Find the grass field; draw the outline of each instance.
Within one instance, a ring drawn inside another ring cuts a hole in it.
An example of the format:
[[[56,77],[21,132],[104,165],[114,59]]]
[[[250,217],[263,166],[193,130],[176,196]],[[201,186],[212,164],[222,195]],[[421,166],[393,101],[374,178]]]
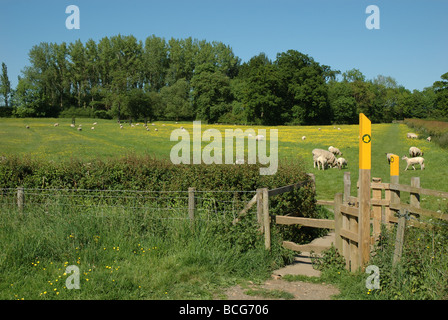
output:
[[[170,141],[170,135],[173,130],[183,126],[192,133],[192,123],[154,122],[155,126],[149,125],[150,131],[146,130],[142,123],[133,127],[126,123],[122,130],[115,120],[77,119],[76,126],[82,125],[82,132],[70,127],[71,119],[16,119],[2,118],[0,122],[0,156],[16,155],[56,161],[78,158],[87,162],[93,158],[119,157],[131,154],[144,155],[151,155],[161,158],[169,159],[171,149],[177,142]],[[352,194],[356,193],[356,183],[358,176],[358,125],[320,126],[321,130],[314,126],[289,126],[267,127],[219,125],[210,125],[202,124],[202,132],[210,128],[218,129],[224,137],[225,129],[260,129],[265,129],[269,138],[269,129],[277,129],[279,142],[278,154],[279,161],[291,159],[300,159],[307,165],[307,172],[316,174],[316,189],[318,199],[333,199],[334,194],[343,190],[343,171],[350,171],[352,179]],[[406,138],[406,133],[411,131],[405,124],[372,124],[372,177],[381,177],[384,183],[389,181],[389,166],[385,156],[386,151],[397,154],[401,157],[408,154],[409,147],[416,146],[424,151],[426,170],[404,171],[406,164],[404,160],[400,160],[400,182],[409,184],[412,176],[421,176],[421,187],[448,191],[448,180],[443,178],[448,172],[448,151],[433,143],[429,143],[423,139],[412,140]],[[331,145],[339,148],[348,162],[348,168],[341,170],[335,169],[320,171],[313,167],[311,152],[314,148],[326,149]],[[209,142],[203,142],[203,148]],[[55,128],[54,123],[60,123]],[[94,121],[99,123],[93,126]],[[303,141],[302,136],[307,136]],[[29,129],[24,128],[29,125]]]
[[[192,233],[187,220],[155,220],[151,212],[138,215],[131,209],[80,208],[55,204],[51,206],[36,206],[29,214],[19,215],[16,206],[1,207],[0,224],[0,299],[218,299],[222,297],[222,289],[241,281],[262,281],[269,276],[274,265],[280,265],[282,261],[274,261],[271,254],[266,252],[262,238],[255,241],[250,249],[243,251],[225,237],[234,234],[233,241],[239,241],[244,228],[217,235],[222,225],[206,223]],[[120,157],[131,154],[148,155],[169,159],[170,149],[177,143],[169,141],[171,132],[181,126],[191,131],[192,123],[157,122],[147,131],[141,123],[132,127],[125,123],[122,130],[114,120],[77,119],[76,126],[82,124],[83,131],[70,127],[71,119],[0,119],[0,157],[19,156],[36,158],[44,161],[64,161],[74,158],[87,162],[99,158]],[[312,127],[308,126],[251,127],[222,125],[202,125],[202,131],[212,127],[223,132],[227,128],[278,130],[280,166],[283,160],[300,159],[305,163],[307,172],[315,174],[317,198],[332,200],[335,194],[343,191],[343,173],[350,170],[352,178],[352,194],[356,194],[356,182],[358,175],[358,125]],[[381,177],[384,182],[389,182],[389,166],[384,153],[391,152],[404,156],[411,145],[423,149],[426,162],[426,170],[404,171],[406,161],[400,160],[400,182],[409,184],[412,176],[421,176],[421,187],[448,191],[448,181],[444,178],[448,172],[447,150],[423,139],[411,140],[406,138],[406,133],[410,131],[405,124],[373,124],[372,129],[372,177]],[[412,265],[428,267],[427,274],[432,275],[434,270],[446,270],[446,260],[434,260],[434,256],[445,256],[446,244],[434,247],[434,243],[445,243],[444,237],[434,242],[435,236],[417,235],[415,240],[420,246],[409,243],[410,248],[424,251],[432,246],[432,253],[427,253],[429,262],[422,263],[421,259],[412,260]],[[349,163],[345,170],[331,169],[323,171],[313,167],[311,149],[326,148],[331,145],[338,147]],[[364,288],[365,280],[362,275],[354,278],[345,275],[342,286],[350,287],[346,299],[374,299]],[[80,268],[81,290],[66,290],[66,268],[69,264]],[[447,211],[447,200],[421,197],[422,208]],[[400,283],[407,283],[405,276],[389,281],[394,289],[387,297],[393,298],[403,290]],[[440,271],[431,282],[425,283],[429,289],[440,282]],[[424,289],[417,289],[425,298]],[[94,121],[99,123],[91,131]],[[419,250],[417,257],[423,257]]]

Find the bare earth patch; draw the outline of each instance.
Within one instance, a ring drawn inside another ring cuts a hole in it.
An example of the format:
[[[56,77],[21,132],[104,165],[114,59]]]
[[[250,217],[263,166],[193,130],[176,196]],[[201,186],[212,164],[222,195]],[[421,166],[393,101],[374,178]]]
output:
[[[240,286],[235,286],[228,289],[225,293],[228,300],[331,300],[331,296],[338,294],[339,290],[331,285],[323,284],[319,284],[297,281],[292,282],[280,279],[271,279],[273,280],[268,280],[262,285],[249,284],[246,289]],[[245,293],[249,291],[254,293],[254,295],[249,295]],[[282,297],[282,292],[287,294]],[[259,291],[259,295],[255,294]]]

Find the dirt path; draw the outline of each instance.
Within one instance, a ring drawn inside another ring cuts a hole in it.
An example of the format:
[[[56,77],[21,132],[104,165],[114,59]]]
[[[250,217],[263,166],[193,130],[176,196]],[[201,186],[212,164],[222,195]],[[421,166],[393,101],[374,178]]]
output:
[[[281,278],[286,275],[302,275],[310,277],[320,277],[320,271],[313,269],[311,262],[310,253],[306,252],[302,252],[296,256],[294,263],[283,268],[274,271],[272,275],[272,279],[268,280],[263,284],[259,285],[249,282],[243,286],[235,286],[228,289],[225,293],[228,300],[307,300],[330,300],[332,296],[338,294],[339,290],[333,286],[328,284],[317,284],[299,281],[286,281]],[[328,246],[334,242],[334,233],[327,236],[314,240],[312,244]]]

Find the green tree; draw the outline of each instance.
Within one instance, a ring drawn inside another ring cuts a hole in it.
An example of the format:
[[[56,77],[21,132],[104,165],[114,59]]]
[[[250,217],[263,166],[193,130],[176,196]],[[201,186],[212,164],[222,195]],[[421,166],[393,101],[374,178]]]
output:
[[[8,76],[6,63],[2,62],[2,72],[0,78],[0,93],[3,97],[4,103],[6,107],[10,106],[8,104],[11,92],[11,85]]]
[[[157,37],[153,35],[146,39],[143,54],[143,71],[145,75],[145,79],[150,91],[159,92],[165,84],[165,79],[167,71],[169,65],[168,54],[168,47],[166,41],[162,38]]]
[[[167,119],[181,120],[190,120],[194,118],[194,114],[193,109],[190,102],[189,96],[189,92],[190,88],[188,82],[184,79],[179,79],[171,86],[167,86],[162,88],[160,93],[161,99],[163,106],[163,113]]]
[[[436,103],[437,109],[441,111],[444,116],[448,116],[448,72],[441,75],[441,80],[434,82],[433,87],[436,94]]]
[[[276,66],[272,62],[263,52],[258,55],[253,57],[246,63],[242,64],[238,77],[239,81],[238,90],[234,95],[245,117],[246,122],[250,123],[267,124],[275,124],[284,123],[285,119],[289,119],[289,114],[282,114],[283,108],[281,93],[282,91],[282,83]]]
[[[193,105],[198,119],[211,122],[218,122],[219,117],[231,110],[230,101],[231,103],[230,79],[220,71],[214,72],[207,70],[194,75],[191,81]]]
[[[295,50],[287,50],[289,51],[277,54],[276,64],[279,69],[279,73],[282,83],[287,88],[282,92],[284,101],[287,110],[290,110],[292,123],[306,124],[329,123],[331,119],[328,98],[328,91],[326,81],[330,74],[327,66],[322,66],[310,57]]]
[[[335,123],[344,124],[352,124],[357,123],[356,102],[354,98],[351,86],[346,82],[330,81],[328,85],[328,89],[329,101],[331,108],[331,114],[332,118]]]

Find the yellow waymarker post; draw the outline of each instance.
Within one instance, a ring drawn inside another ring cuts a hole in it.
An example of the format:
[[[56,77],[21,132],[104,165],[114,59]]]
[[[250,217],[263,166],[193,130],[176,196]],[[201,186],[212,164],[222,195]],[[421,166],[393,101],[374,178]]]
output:
[[[358,227],[358,233],[359,267],[364,268],[368,262],[370,257],[370,208],[371,190],[370,185],[371,181],[371,146],[372,142],[371,131],[371,122],[363,113],[359,113],[359,139],[360,137],[359,146],[359,204]]]
[[[359,149],[359,169],[366,169],[371,170],[371,122],[362,112],[359,116],[359,134],[360,138]]]
[[[397,155],[391,155],[390,160],[390,184],[399,184],[399,156]],[[400,191],[392,190],[390,194],[390,199],[391,203],[395,203],[399,202],[400,195]],[[391,210],[389,209],[390,210],[385,210],[386,218],[385,216],[386,221],[390,221]]]
[[[397,155],[391,155],[390,160],[390,176],[393,177],[398,177],[399,175],[399,156]],[[392,184],[392,181],[391,182]]]

